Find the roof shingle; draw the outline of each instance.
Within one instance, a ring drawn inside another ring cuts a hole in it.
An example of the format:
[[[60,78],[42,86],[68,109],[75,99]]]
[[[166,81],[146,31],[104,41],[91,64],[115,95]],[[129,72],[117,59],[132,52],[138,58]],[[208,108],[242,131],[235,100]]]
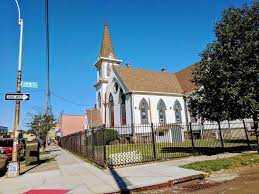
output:
[[[157,72],[149,71],[141,69],[134,69],[130,67],[114,66],[114,71],[115,73],[123,83],[129,92],[138,91],[168,93],[175,93],[179,94],[183,93],[183,92],[175,74],[173,74],[166,72]]]
[[[107,58],[111,57],[112,58],[116,58],[115,55],[112,45],[112,42],[109,30],[108,25],[105,25],[104,28],[103,38],[101,47],[99,55],[99,57],[103,57]]]
[[[183,91],[183,93],[189,93],[195,90],[196,89],[195,85],[192,81],[192,76],[193,78],[192,73],[193,71],[197,65],[198,64],[192,64],[194,65],[189,66],[186,68],[176,73],[175,74],[181,87]]]

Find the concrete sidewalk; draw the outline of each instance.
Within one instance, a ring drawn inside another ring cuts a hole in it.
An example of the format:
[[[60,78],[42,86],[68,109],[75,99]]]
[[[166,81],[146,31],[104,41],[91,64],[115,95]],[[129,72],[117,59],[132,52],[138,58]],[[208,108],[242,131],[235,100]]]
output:
[[[31,189],[66,189],[70,190],[69,193],[79,194],[94,193],[106,193],[119,192],[122,190],[129,190],[139,188],[147,187],[160,184],[172,183],[180,179],[184,179],[188,177],[194,177],[201,176],[202,172],[184,169],[176,166],[165,163],[167,162],[147,164],[137,166],[107,170],[103,170],[96,167],[95,166],[85,162],[67,151],[58,148],[58,151],[53,151],[52,154],[56,154],[56,160],[58,164],[58,169],[41,172],[27,173],[15,178],[5,178],[0,180],[0,194],[14,194],[22,193]]]

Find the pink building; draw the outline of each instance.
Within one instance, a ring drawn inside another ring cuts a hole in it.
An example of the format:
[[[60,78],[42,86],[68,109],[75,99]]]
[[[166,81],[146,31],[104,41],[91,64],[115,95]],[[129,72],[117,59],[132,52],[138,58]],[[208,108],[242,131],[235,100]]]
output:
[[[70,134],[76,133],[84,130],[85,128],[85,122],[86,118],[85,115],[75,115],[65,114],[61,114],[61,115],[59,118],[57,126],[58,132],[59,132],[61,137],[66,136]]]

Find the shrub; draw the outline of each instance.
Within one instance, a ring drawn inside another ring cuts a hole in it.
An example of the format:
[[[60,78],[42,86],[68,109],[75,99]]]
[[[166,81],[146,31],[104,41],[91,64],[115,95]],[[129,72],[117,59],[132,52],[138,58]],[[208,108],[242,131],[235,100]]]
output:
[[[128,139],[123,137],[124,138],[120,138],[119,142],[122,144],[128,144],[129,143]]]
[[[111,144],[109,143],[111,142],[118,139],[119,137],[118,131],[117,131],[113,129],[105,129],[104,135],[105,139],[105,143],[107,144]]]

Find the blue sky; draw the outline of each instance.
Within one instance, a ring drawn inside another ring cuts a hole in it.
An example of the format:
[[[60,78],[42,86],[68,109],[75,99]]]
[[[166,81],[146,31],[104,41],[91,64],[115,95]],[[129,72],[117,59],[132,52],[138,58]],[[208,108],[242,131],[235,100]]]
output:
[[[114,48],[118,58],[137,67],[158,71],[165,64],[170,72],[174,72],[199,61],[199,55],[209,42],[213,41],[215,22],[219,20],[223,9],[233,6],[239,7],[246,3],[250,5],[251,1],[231,0],[153,0],[108,0],[49,0],[50,43],[51,89],[55,95],[51,97],[53,108],[53,112],[56,116],[62,111],[73,114],[83,114],[85,109],[95,103],[95,91],[93,86],[96,80],[96,72],[94,66],[100,47],[104,24],[108,23],[110,27]],[[22,103],[22,111],[21,115],[22,129],[26,128],[25,124],[30,118],[30,114],[43,111],[44,103],[44,91],[46,83],[46,74],[44,18],[44,0],[20,0],[21,9],[25,27],[24,32],[23,81],[35,81],[39,83],[39,89],[24,89],[23,91],[31,93],[31,100]],[[14,102],[4,101],[4,93],[15,91],[15,86],[18,50],[19,30],[16,20],[17,14],[14,0],[0,0],[0,67],[0,124],[12,128],[14,109]]]

